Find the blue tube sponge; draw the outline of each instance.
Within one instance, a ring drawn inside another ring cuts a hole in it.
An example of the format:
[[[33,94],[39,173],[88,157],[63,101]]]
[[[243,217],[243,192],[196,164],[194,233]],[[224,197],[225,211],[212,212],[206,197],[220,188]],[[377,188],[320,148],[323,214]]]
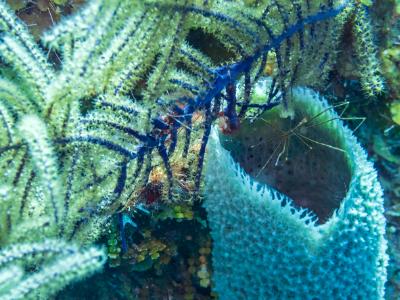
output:
[[[343,125],[339,117],[321,96],[307,89],[295,88],[292,95],[292,108],[295,113],[291,118],[283,118],[279,107],[275,108],[252,123],[243,123],[238,133],[233,136],[224,136],[213,128],[208,146],[205,176],[205,195],[204,206],[207,211],[213,242],[213,272],[214,291],[223,299],[383,299],[387,261],[382,190],[377,179],[377,173],[351,131]]]

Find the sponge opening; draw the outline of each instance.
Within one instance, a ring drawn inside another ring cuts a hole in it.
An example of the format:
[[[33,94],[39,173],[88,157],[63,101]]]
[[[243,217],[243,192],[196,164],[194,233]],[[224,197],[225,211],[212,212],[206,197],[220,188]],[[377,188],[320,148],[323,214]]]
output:
[[[327,110],[320,114],[314,113],[310,114],[304,106],[298,104],[295,115],[291,117],[283,118],[279,107],[265,113],[254,122],[244,121],[240,129],[232,135],[221,135],[221,142],[224,148],[230,151],[233,158],[254,180],[268,185],[291,198],[296,206],[309,209],[318,216],[317,224],[322,224],[328,221],[347,194],[352,172],[344,151],[344,142],[339,134],[334,134],[335,130],[336,115]]]

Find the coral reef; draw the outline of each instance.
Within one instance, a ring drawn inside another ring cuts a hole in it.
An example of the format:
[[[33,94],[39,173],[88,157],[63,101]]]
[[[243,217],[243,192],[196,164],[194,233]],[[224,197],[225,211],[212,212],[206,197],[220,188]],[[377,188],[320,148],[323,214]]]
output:
[[[151,209],[151,215],[137,212],[131,217],[137,225],[137,229],[129,226],[126,231],[129,248],[125,253],[121,253],[119,246],[119,236],[117,226],[106,235],[108,247],[109,263],[103,272],[84,282],[75,284],[64,290],[62,294],[58,295],[58,299],[94,298],[99,299],[161,299],[168,297],[175,299],[199,299],[203,300],[215,297],[210,289],[212,269],[211,260],[211,240],[206,223],[205,214],[199,203],[186,204],[184,209],[171,209],[169,204],[159,204],[157,209]],[[189,215],[189,209],[193,214],[193,218],[181,218],[180,212],[184,211],[184,215]]]
[[[209,146],[205,179],[205,205],[213,239],[213,259],[215,290],[222,299],[335,299],[343,298],[383,299],[387,261],[382,192],[376,172],[350,130],[344,127],[331,106],[322,98],[310,90],[298,88],[293,90],[292,102],[295,113],[293,120],[279,116],[279,108],[269,111],[253,124],[245,124],[238,134],[223,138],[214,130]],[[259,161],[253,158],[253,150],[265,154]],[[313,186],[322,188],[314,191]]]
[[[101,284],[89,284],[104,298],[122,297],[159,298],[163,296],[203,299],[210,297],[212,267],[209,258],[211,245],[204,214],[197,200],[201,198],[203,161],[212,124],[219,119],[221,129],[227,134],[234,133],[245,119],[254,120],[282,102],[288,115],[292,114],[291,90],[294,85],[305,85],[323,89],[330,80],[330,73],[343,47],[342,34],[351,31],[353,40],[345,45],[358,61],[351,65],[366,95],[380,94],[382,87],[370,22],[369,1],[336,0],[300,1],[275,0],[255,1],[170,1],[92,0],[80,8],[82,1],[46,0],[30,1],[8,0],[16,14],[29,25],[25,27],[13,14],[4,1],[0,1],[0,153],[1,189],[4,200],[1,204],[1,248],[9,255],[8,249],[19,250],[15,258],[4,263],[4,278],[15,277],[15,285],[1,282],[1,292],[16,298],[26,297],[20,287],[29,286],[25,291],[36,290],[29,296],[47,296],[63,289],[62,296],[76,298],[66,285],[89,275],[101,268],[106,258],[102,248],[86,246],[95,242],[107,244],[109,267],[95,278],[102,278]],[[263,72],[271,76],[267,97],[252,97]],[[325,208],[311,207],[325,215],[321,220],[330,217]],[[62,251],[53,245],[57,240],[69,250]],[[44,251],[45,258],[31,262]],[[13,267],[17,260],[22,263],[20,270]],[[332,207],[336,208],[339,202],[332,201]]]

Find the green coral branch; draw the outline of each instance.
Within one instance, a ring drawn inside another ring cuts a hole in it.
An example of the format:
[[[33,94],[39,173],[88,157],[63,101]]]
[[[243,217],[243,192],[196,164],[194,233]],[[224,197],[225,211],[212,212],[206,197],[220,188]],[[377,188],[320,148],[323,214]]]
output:
[[[61,197],[61,188],[58,181],[59,176],[58,173],[58,167],[54,158],[52,147],[50,146],[46,128],[43,122],[35,116],[25,116],[22,120],[19,129],[23,138],[27,141],[31,156],[34,162],[36,173],[38,176],[39,184],[43,189],[44,199],[48,201],[45,205],[47,210],[51,211],[51,215],[54,216],[54,224],[58,227],[64,204]]]
[[[378,61],[376,47],[374,41],[373,31],[367,13],[366,8],[361,5],[356,5],[356,13],[354,19],[353,31],[356,39],[355,48],[357,56],[360,62],[359,66],[360,79],[363,90],[369,97],[381,94],[384,90],[384,84],[381,72],[380,65]]]
[[[93,247],[83,250],[74,245],[66,243],[60,240],[46,240],[41,243],[17,244],[5,249],[0,252],[0,264],[1,268],[0,283],[0,299],[8,300],[21,299],[45,299],[54,294],[70,283],[88,276],[102,268],[105,262],[106,257],[103,250]],[[32,275],[26,276],[23,269],[40,260],[45,260],[46,262],[43,267]],[[21,264],[15,265],[16,260],[24,262]],[[12,285],[8,284],[7,280],[12,279]],[[11,262],[15,264],[10,266]],[[54,260],[54,262],[48,262]]]

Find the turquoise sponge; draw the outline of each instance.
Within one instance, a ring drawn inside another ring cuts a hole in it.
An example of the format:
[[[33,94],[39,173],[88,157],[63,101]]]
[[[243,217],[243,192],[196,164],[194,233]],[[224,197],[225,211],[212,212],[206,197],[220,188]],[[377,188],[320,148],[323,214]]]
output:
[[[351,131],[342,124],[339,117],[322,97],[308,89],[295,88],[292,95],[292,108],[295,113],[291,118],[283,118],[279,106],[252,123],[244,123],[238,133],[232,136],[223,136],[213,129],[208,147],[205,177],[205,197],[204,206],[207,211],[213,242],[214,289],[221,299],[383,299],[387,262],[382,190],[377,179],[377,173]]]

